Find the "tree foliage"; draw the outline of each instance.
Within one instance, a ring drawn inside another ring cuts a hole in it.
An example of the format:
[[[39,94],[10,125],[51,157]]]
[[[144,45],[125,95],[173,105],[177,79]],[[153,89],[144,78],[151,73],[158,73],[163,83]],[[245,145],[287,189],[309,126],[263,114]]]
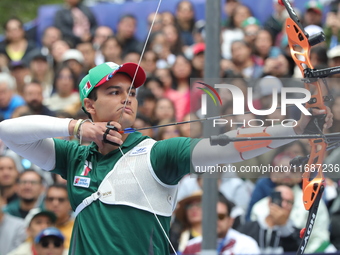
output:
[[[37,15],[38,9],[41,5],[54,4],[60,4],[64,3],[64,0],[0,0],[0,33],[1,35],[4,31],[3,30],[3,26],[6,21],[7,20],[12,17],[17,17],[19,18],[25,23],[35,19]]]

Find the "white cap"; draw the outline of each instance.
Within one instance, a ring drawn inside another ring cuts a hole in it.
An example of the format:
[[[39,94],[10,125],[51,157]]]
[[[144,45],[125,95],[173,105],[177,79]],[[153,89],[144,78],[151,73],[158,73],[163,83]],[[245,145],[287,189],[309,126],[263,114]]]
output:
[[[43,210],[40,208],[32,208],[27,215],[24,220],[25,225],[27,228],[32,220],[32,219],[39,215],[45,215],[50,218],[52,223],[55,223],[56,221],[56,215],[51,211]]]
[[[62,61],[67,61],[72,59],[77,61],[81,64],[85,63],[84,62],[84,59],[83,54],[78,50],[74,49],[70,49],[68,50],[64,53],[62,57]]]
[[[340,57],[340,45],[339,45],[337,46],[336,46],[329,50],[327,54],[328,58],[331,59],[336,57]]]
[[[305,31],[310,35],[308,36],[311,36],[320,32],[323,32],[323,30],[320,26],[314,25],[307,25],[309,26],[305,27]]]
[[[259,97],[266,96],[273,94],[273,89],[275,88],[278,94],[279,93],[280,93],[283,86],[281,81],[276,77],[272,76],[266,76],[259,80],[257,87],[258,87],[259,92]]]

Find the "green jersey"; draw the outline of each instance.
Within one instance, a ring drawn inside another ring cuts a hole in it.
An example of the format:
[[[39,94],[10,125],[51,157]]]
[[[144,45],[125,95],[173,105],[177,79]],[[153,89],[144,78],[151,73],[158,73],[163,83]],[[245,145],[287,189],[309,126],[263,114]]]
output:
[[[77,215],[75,221],[69,253],[78,255],[91,254],[156,254],[163,255],[169,253],[169,244],[155,217],[152,213],[129,206],[121,205],[109,205],[96,200]],[[119,159],[123,156],[119,149],[113,151],[104,156],[98,152],[97,147],[94,143],[88,146],[81,146],[71,142],[55,139],[56,159],[56,167],[52,172],[59,174],[67,180],[68,189],[70,202],[73,210],[87,197],[96,192],[102,180],[113,168]],[[157,177],[164,183],[171,185],[177,184],[182,177],[190,172],[190,146],[198,141],[188,138],[180,137],[156,142],[150,152],[151,164]],[[125,154],[146,138],[136,131],[128,136],[121,148]],[[170,217],[158,216],[164,229],[168,234],[170,225]],[[83,182],[81,183],[76,180],[79,175]],[[87,177],[82,178],[83,174]]]

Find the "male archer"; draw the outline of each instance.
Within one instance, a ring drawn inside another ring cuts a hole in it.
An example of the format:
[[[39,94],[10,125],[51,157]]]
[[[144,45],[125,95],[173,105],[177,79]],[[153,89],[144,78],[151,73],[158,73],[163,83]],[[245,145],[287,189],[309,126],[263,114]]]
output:
[[[208,139],[193,139],[182,137],[160,141],[156,141],[137,132],[125,134],[121,131],[132,126],[135,120],[137,111],[136,89],[145,82],[145,71],[134,63],[119,65],[109,62],[92,68],[79,85],[79,90],[83,108],[92,121],[65,119],[43,116],[28,116],[4,121],[0,123],[0,137],[9,148],[46,170],[59,174],[67,180],[70,203],[77,214],[74,226],[70,248],[70,254],[168,254],[168,235],[171,216],[176,204],[176,186],[183,176],[190,172],[190,164],[199,166],[240,161],[254,157],[290,141],[273,141],[266,147],[244,152],[238,151],[232,143],[223,147],[210,145]],[[303,115],[295,127],[275,127],[247,129],[242,129],[241,133],[266,133],[271,136],[302,134],[311,117]],[[68,141],[52,138],[73,135],[92,143],[86,147]],[[326,114],[324,128],[332,125],[332,113],[314,109],[314,114]],[[238,131],[231,131],[228,136],[236,136]]]

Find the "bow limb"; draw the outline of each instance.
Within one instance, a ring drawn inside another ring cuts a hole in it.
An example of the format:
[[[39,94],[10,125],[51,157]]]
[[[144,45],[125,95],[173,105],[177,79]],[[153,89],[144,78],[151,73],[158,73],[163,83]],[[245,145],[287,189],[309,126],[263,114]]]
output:
[[[322,165],[324,158],[327,146],[325,139],[310,139],[309,143],[311,147],[311,154],[307,166],[303,175],[303,202],[306,210],[310,210],[316,199],[318,193],[323,191],[321,187],[324,185],[324,179],[322,169],[318,169],[317,176],[312,180],[310,180],[310,167],[317,165],[318,166]],[[290,10],[291,17],[286,20],[286,30],[292,57],[302,73],[305,77],[305,70],[314,69],[309,58],[311,45],[307,33],[303,30],[302,26],[298,23],[298,19],[293,19],[292,16],[295,12],[291,13],[291,9],[287,9]],[[317,108],[322,110],[326,110],[326,105],[325,107],[323,96],[325,88],[322,85],[317,79],[310,80],[305,78],[305,88],[314,93],[310,100],[306,105],[306,108]],[[315,133],[322,133],[322,128],[324,121],[324,116],[319,117],[313,117],[309,126],[316,127]],[[282,1],[287,3],[287,0]],[[307,125],[307,131],[309,128]]]
[[[292,57],[304,77],[305,88],[311,91],[312,95],[311,99],[306,105],[307,108],[316,108],[327,111],[324,102],[324,98],[323,96],[326,92],[326,82],[323,87],[319,79],[312,78],[308,77],[308,70],[314,70],[310,60],[310,47],[322,41],[324,37],[323,33],[318,34],[312,38],[305,32],[294,10],[288,0],[279,0],[279,2],[285,6],[290,16],[286,21],[286,32],[288,37],[288,41]],[[324,190],[325,180],[323,174],[322,164],[324,159],[327,148],[327,141],[324,136],[321,138],[317,138],[309,139],[309,143],[311,147],[311,151],[308,160],[307,164],[303,165],[304,173],[302,176],[303,180],[303,202],[305,209],[309,211],[309,215],[307,220],[306,227],[301,232],[302,241],[296,254],[303,254],[308,243],[314,224],[321,197]],[[304,131],[310,133],[315,133],[323,135],[322,128],[325,121],[325,116],[314,116]],[[316,169],[317,173],[315,177],[311,179],[311,172],[315,172]]]

